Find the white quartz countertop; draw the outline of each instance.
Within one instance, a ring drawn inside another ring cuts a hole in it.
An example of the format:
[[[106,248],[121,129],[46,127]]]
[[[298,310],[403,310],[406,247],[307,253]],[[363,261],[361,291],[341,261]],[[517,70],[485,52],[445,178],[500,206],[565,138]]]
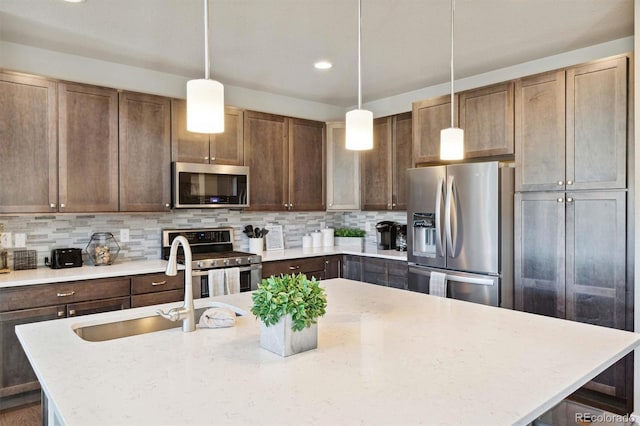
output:
[[[102,424],[117,425],[261,424],[320,425],[387,424],[490,425],[527,424],[640,344],[638,334],[340,279],[321,281],[328,294],[327,314],[318,321],[318,349],[283,358],[259,347],[259,324],[251,314],[239,318],[235,327],[223,329],[201,329],[185,334],[179,328],[102,342],[87,342],[78,337],[71,328],[154,314],[156,306],[16,326],[17,334],[54,409],[63,423],[70,425]],[[228,303],[248,311],[251,305],[250,293],[196,300],[197,306],[215,301]]]
[[[160,259],[155,260],[131,261],[122,261],[106,266],[99,266],[85,265],[79,268],[57,269],[52,269],[48,267],[40,267],[36,269],[15,271],[5,274],[0,274],[0,289],[20,286],[105,278],[162,272],[166,270],[167,261]],[[374,247],[366,247],[364,251],[350,248],[334,247],[307,249],[298,248],[270,251],[265,251],[261,254],[263,262],[329,255],[349,254],[403,261],[407,260],[407,253],[394,250],[378,250]]]

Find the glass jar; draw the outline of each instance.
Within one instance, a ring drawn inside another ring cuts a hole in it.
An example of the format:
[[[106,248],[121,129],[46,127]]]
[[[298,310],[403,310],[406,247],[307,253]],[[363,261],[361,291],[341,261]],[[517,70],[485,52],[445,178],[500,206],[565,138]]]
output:
[[[100,266],[111,265],[116,259],[120,250],[120,247],[111,232],[99,232],[92,235],[90,240],[84,251],[84,253],[88,260],[96,266]]]

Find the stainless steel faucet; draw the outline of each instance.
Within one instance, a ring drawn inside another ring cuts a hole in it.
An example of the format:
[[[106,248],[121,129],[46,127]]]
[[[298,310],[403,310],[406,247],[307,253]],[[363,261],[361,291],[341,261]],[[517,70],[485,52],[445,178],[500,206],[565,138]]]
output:
[[[158,308],[157,313],[163,317],[172,321],[183,321],[182,332],[190,332],[195,330],[194,308],[192,282],[192,254],[190,246],[185,237],[181,236],[177,236],[172,242],[166,272],[167,276],[177,276],[177,254],[178,244],[183,246],[185,261],[185,297],[183,307],[172,308],[167,313]]]

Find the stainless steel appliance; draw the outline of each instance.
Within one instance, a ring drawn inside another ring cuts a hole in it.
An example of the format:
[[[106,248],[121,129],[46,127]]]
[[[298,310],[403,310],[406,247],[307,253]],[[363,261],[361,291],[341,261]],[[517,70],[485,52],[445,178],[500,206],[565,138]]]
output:
[[[172,167],[172,200],[174,208],[210,208],[249,207],[249,167],[225,165],[173,162]]]
[[[383,250],[392,250],[396,248],[396,227],[397,223],[392,221],[381,221],[376,224],[377,248]]]
[[[395,224],[396,232],[396,251],[407,251],[407,224]]]
[[[185,236],[192,250],[192,268],[193,292],[194,298],[209,297],[208,275],[210,270],[223,268],[238,267],[240,272],[240,292],[256,290],[262,276],[261,256],[250,253],[235,251],[233,247],[233,228],[201,228],[199,229],[163,229],[162,234],[162,255],[164,259],[168,259],[172,242],[178,236]],[[180,247],[178,254],[178,263],[184,263],[184,255]]]
[[[512,163],[485,162],[408,169],[409,197],[407,216],[408,232],[409,290],[429,293],[431,273],[435,272],[444,274],[445,290],[448,297],[496,306],[513,308],[513,209],[514,171]]]

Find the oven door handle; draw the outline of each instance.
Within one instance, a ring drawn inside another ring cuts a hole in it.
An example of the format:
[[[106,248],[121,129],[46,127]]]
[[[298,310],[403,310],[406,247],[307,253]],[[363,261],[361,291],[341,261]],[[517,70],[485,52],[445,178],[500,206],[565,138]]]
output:
[[[192,276],[207,276],[210,269],[208,270],[193,270],[192,272]],[[254,268],[251,266],[244,266],[242,267],[238,267],[240,272],[245,272],[250,271]],[[229,269],[227,268],[216,268],[219,269]]]

